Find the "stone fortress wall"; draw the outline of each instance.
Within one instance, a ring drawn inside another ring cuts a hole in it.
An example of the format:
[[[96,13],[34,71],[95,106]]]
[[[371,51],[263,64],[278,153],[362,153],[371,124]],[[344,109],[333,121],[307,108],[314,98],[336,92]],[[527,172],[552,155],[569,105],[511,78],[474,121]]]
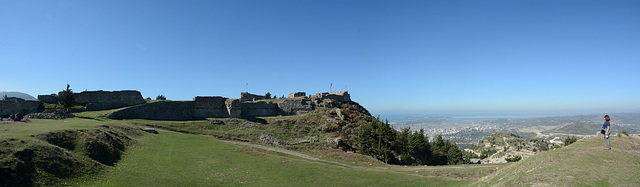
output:
[[[54,94],[50,94],[52,95],[38,95],[37,98],[40,101],[44,103],[55,104],[57,104],[59,100],[58,97],[58,95]]]
[[[0,117],[7,117],[11,115],[12,114],[18,114],[16,113],[25,114],[34,113],[42,111],[44,107],[41,102],[37,101],[32,101],[26,100],[19,98],[10,98],[7,100],[0,100]]]
[[[257,95],[241,92],[241,99],[231,99],[218,96],[208,97],[198,96],[192,101],[162,101],[138,105],[120,110],[112,113],[108,117],[112,119],[141,119],[164,120],[186,120],[210,118],[247,117],[277,116],[280,115],[301,115],[312,111],[323,102],[327,99],[331,99],[342,102],[351,102],[348,92],[337,92],[323,93],[308,97],[296,97],[288,99],[278,103],[264,101],[250,102],[242,102],[243,98],[247,101],[254,101],[255,98],[264,98],[264,96]]]
[[[100,110],[104,110],[118,108],[140,104],[146,103],[139,91],[132,90],[114,91],[104,91],[100,90],[98,91],[86,91],[74,94],[76,102],[76,104],[85,105],[87,110],[91,111]]]
[[[85,91],[74,94],[76,104],[85,106],[86,110],[92,111],[101,110],[105,110],[118,108],[146,103],[139,91],[132,90],[114,91],[105,91],[99,90],[97,91]],[[39,100],[45,103],[51,103],[53,104],[58,103],[60,91],[57,95],[53,94],[49,95],[38,95],[38,100]]]

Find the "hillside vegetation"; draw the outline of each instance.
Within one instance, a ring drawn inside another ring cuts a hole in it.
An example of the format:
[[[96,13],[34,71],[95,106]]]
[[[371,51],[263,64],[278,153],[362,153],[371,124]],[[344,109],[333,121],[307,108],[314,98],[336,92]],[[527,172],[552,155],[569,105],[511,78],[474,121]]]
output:
[[[518,156],[526,158],[532,156],[538,152],[545,151],[562,147],[559,145],[554,144],[542,139],[526,139],[518,135],[502,133],[495,133],[485,138],[478,143],[471,145],[468,149],[482,159],[483,162],[506,162],[505,158],[510,158]]]
[[[604,150],[604,141],[602,136],[592,137],[583,139],[564,148],[540,153],[514,164],[508,166],[478,181],[474,186],[586,186],[637,186],[640,182],[640,172],[637,171],[640,166],[640,139],[637,137],[628,137],[623,135],[622,137],[615,136],[611,136],[612,150]]]

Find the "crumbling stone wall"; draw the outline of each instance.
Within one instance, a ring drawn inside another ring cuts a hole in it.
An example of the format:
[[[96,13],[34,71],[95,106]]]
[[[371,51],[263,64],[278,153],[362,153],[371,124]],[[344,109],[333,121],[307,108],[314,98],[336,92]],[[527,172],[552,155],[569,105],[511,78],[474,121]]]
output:
[[[87,110],[93,111],[94,110],[105,110],[146,103],[139,91],[132,90],[114,91],[104,91],[100,90],[98,91],[86,91],[78,93],[74,93],[76,104],[85,105]]]
[[[270,102],[266,102],[262,101],[260,102],[250,103],[252,102],[241,103],[241,116],[244,117],[255,117],[270,116],[274,116],[281,115],[280,109],[276,103]]]
[[[39,101],[28,101],[23,99],[17,98],[12,98],[9,100],[0,100],[0,117],[7,117],[13,114],[19,113],[24,114],[35,113],[43,110],[44,108],[43,104]]]
[[[283,115],[300,115],[305,114],[314,110],[314,108],[315,108],[310,99],[287,99],[289,100],[285,100],[281,103],[278,103],[278,109],[279,107]]]
[[[226,104],[227,98],[222,97],[218,96],[212,97],[203,97],[199,96],[194,99],[194,105],[193,112],[194,118],[212,118],[210,117],[222,118],[229,117],[229,112]]]
[[[251,93],[245,92],[241,92],[241,96],[240,100],[241,102],[248,101],[253,101],[258,100],[265,99],[265,96],[261,95],[249,94]]]
[[[233,118],[237,118],[241,117],[241,112],[242,108],[241,107],[241,103],[239,99],[227,99],[225,102],[229,116],[229,117]]]
[[[38,100],[44,103],[57,104],[59,100],[58,95],[52,94],[50,95],[38,95]]]
[[[306,96],[306,93],[304,92],[296,92],[288,94],[288,98],[306,97],[304,96]]]
[[[343,102],[351,102],[349,95],[345,92],[331,92],[318,94],[309,98],[305,98],[287,99],[280,103],[267,102],[263,101],[257,102],[241,102],[242,99],[230,99],[218,96],[210,97],[197,97],[192,101],[163,101],[138,105],[114,112],[107,117],[114,119],[141,119],[164,120],[186,120],[210,118],[243,117],[256,117],[286,115],[301,115],[312,111],[317,107],[333,107],[335,104],[335,100]],[[250,95],[245,95],[245,99],[250,98],[255,99]]]
[[[350,96],[348,92],[346,91],[344,92],[331,92],[319,93],[313,96],[310,97],[313,99],[317,99],[321,101],[325,99],[331,99],[342,102],[351,102]]]
[[[106,117],[113,119],[140,119],[163,120],[190,120],[194,118],[193,111],[194,106],[194,102],[190,101],[183,102],[177,101],[160,101],[158,102],[150,103],[139,105],[134,106],[114,112]]]

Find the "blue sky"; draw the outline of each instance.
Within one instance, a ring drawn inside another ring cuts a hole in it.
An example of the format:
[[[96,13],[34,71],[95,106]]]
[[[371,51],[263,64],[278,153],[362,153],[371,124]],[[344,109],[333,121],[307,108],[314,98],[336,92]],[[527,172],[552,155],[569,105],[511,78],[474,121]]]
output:
[[[194,96],[213,95],[236,98],[249,82],[248,92],[282,95],[297,91],[310,93],[327,92],[331,82],[335,91],[348,90],[354,99],[376,115],[409,114],[417,115],[465,113],[474,114],[542,114],[640,112],[640,1],[557,1],[553,0],[517,1],[234,1],[14,1],[0,0],[0,91],[23,91],[32,95],[56,93],[68,83],[74,91],[139,89],[146,98],[163,94],[172,100],[191,100]]]

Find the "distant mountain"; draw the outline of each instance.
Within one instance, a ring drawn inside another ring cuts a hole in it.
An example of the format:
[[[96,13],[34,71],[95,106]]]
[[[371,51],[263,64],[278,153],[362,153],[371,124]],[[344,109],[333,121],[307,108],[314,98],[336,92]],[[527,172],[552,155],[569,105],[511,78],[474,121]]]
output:
[[[6,92],[0,91],[0,98],[4,97],[4,95],[8,95],[6,96],[11,97],[21,98],[27,100],[37,100],[36,98],[28,94],[20,92]]]

